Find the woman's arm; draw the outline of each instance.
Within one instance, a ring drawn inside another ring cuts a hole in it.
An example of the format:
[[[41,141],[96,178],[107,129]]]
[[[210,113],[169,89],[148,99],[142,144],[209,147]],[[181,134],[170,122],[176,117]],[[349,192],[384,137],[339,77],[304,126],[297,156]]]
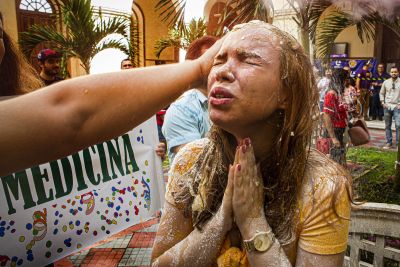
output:
[[[343,266],[344,254],[344,252],[342,253],[331,255],[324,255],[314,254],[306,251],[298,247],[297,252],[296,267],[317,267],[321,266],[328,267],[339,267]]]
[[[0,102],[0,123],[1,127],[0,136],[0,175],[8,174],[34,165],[63,157],[76,152],[86,147],[115,137],[128,131],[141,123],[174,100],[181,94],[192,86],[200,84],[207,76],[215,54],[219,49],[220,41],[210,49],[199,59],[182,63],[104,74],[86,76],[61,82],[29,94]]]
[[[152,258],[153,266],[183,266],[198,267],[209,266],[215,262],[228,232],[231,230],[233,221],[232,214],[233,175],[233,168],[231,167],[229,174],[227,187],[225,191],[221,206],[217,212],[207,223],[201,231],[197,229],[193,229],[191,219],[184,216],[182,211],[165,201],[164,212],[162,217],[153,248]]]
[[[183,212],[165,201],[165,212],[161,219],[160,224],[153,248],[152,258],[153,266],[184,266],[197,267],[210,266],[216,259],[226,236],[230,228],[225,224],[223,215],[221,210],[214,215],[201,231],[192,228],[191,219],[183,217]]]

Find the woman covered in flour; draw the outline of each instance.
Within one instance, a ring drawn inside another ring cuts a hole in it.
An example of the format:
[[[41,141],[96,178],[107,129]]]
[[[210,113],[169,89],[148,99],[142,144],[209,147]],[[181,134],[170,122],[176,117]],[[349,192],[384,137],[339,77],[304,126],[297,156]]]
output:
[[[312,115],[317,112],[318,95],[310,62],[303,50],[295,39],[277,28],[260,21],[253,22],[236,26],[225,38],[215,58],[208,80],[210,117],[214,124],[208,138],[189,143],[177,155],[171,167],[164,210],[153,249],[152,262],[156,266],[342,266],[347,240],[350,214],[351,190],[351,179],[343,168],[310,147],[311,134],[313,126]]]

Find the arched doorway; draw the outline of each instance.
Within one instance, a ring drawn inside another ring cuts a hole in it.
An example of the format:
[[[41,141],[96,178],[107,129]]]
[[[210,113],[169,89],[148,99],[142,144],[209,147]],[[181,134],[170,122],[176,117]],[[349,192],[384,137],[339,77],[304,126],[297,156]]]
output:
[[[215,2],[211,7],[207,15],[208,20],[208,24],[207,29],[208,34],[215,35],[221,28],[219,24],[220,19],[223,17],[226,7],[230,12],[231,8],[228,6],[227,8],[225,2]],[[227,26],[231,24],[232,19],[228,18],[225,22],[222,28]],[[207,5],[211,4],[211,2],[208,2],[206,6],[206,13],[207,11]]]
[[[61,30],[61,22],[62,21],[58,20],[60,13],[60,7],[58,3],[54,1],[40,0],[17,0],[16,3],[18,32],[28,31],[31,26],[36,25],[55,27]],[[43,43],[37,46],[33,51],[30,56],[30,61],[34,66],[38,71],[39,69],[36,58],[39,51],[44,48],[49,46],[50,44]]]
[[[144,31],[145,27],[144,22],[145,24],[143,13],[140,7],[134,2],[133,1],[132,8],[132,13],[131,36],[131,40],[133,49],[137,49],[138,50],[136,54],[138,58],[133,60],[139,65],[137,66],[145,66],[146,61],[145,58],[145,40]]]

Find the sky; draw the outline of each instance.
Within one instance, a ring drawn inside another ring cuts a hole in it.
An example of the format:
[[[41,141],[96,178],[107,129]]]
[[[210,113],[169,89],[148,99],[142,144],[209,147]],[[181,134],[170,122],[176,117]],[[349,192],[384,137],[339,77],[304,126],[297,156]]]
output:
[[[119,50],[115,49],[106,49],[96,55],[93,59],[91,65],[91,74],[116,71],[120,70],[120,62],[128,56]],[[95,6],[99,6],[129,13],[131,14],[132,0],[92,0],[92,4]],[[202,17],[204,8],[205,0],[187,0],[187,3],[185,17],[185,21],[188,22],[193,18]],[[180,51],[180,58],[184,58],[184,51]],[[117,36],[116,38],[121,38]]]

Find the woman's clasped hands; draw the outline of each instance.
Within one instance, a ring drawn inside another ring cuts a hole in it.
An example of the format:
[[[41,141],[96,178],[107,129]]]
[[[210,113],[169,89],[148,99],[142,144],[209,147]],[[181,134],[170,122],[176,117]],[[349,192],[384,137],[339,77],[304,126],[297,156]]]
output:
[[[263,220],[266,224],[264,209],[264,199],[263,180],[258,166],[255,159],[253,147],[249,138],[246,138],[240,142],[236,150],[234,163],[229,168],[228,181],[222,204],[222,208],[224,212],[225,220],[232,226],[233,221],[236,223],[243,237],[246,236],[252,232],[250,228],[255,221]]]

